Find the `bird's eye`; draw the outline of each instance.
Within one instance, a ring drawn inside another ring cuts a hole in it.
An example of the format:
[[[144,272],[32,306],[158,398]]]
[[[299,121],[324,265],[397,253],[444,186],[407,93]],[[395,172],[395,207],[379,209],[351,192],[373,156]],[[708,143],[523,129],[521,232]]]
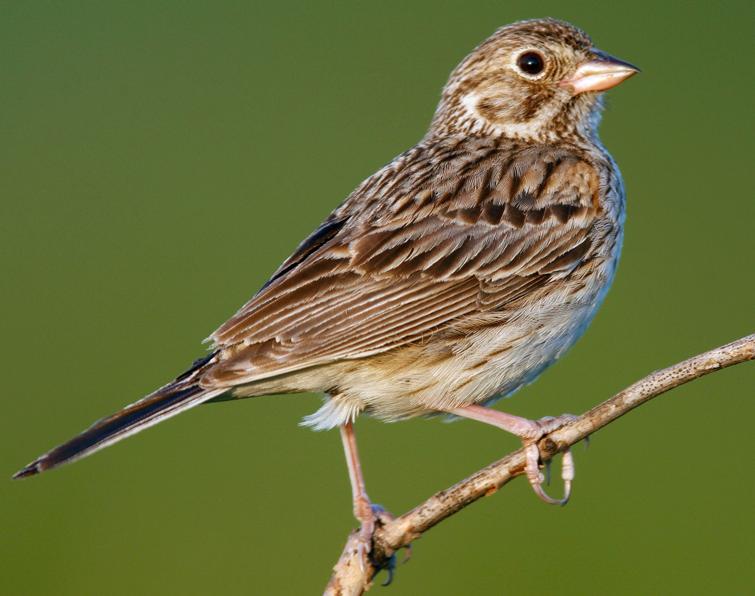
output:
[[[544,60],[541,54],[533,51],[528,51],[519,56],[517,60],[517,66],[525,74],[532,76],[538,75],[544,71]]]

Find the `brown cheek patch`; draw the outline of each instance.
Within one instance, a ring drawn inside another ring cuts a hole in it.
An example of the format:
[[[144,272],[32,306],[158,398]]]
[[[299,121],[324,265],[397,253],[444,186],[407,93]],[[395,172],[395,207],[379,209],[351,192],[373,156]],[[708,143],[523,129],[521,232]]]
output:
[[[540,111],[544,105],[548,104],[554,98],[554,91],[550,88],[537,85],[530,85],[530,91],[526,96],[526,98],[522,105],[521,121],[528,121],[534,119]]]
[[[494,122],[500,117],[500,110],[494,99],[490,98],[483,98],[477,103],[476,108],[477,112],[484,118],[489,121]]]

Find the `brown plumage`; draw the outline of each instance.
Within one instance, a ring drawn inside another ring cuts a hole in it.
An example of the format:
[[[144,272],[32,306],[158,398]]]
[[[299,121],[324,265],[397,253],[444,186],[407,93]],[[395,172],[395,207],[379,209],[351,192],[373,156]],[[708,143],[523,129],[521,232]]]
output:
[[[473,386],[459,392],[459,384],[466,381],[465,364],[446,381],[427,382],[438,367],[487,356],[471,346],[479,336],[522,316],[520,311],[550,297],[555,290],[565,295],[555,308],[562,312],[567,300],[591,308],[598,287],[593,283],[585,290],[585,280],[596,274],[606,282],[612,273],[621,213],[618,178],[612,176],[609,159],[578,146],[537,146],[495,137],[430,137],[360,186],[282,267],[279,274],[211,337],[220,351],[216,362],[201,376],[204,387],[234,386],[236,395],[253,395],[275,391],[319,390],[332,394],[328,413],[340,405],[341,417],[311,420],[319,428],[342,424],[364,409],[380,417],[391,419],[484,401],[503,387]],[[504,393],[514,389],[523,370],[494,370],[496,376],[515,372]],[[615,204],[603,205],[600,188],[612,189]],[[438,357],[442,353],[459,355],[449,363]],[[521,330],[522,342],[530,342],[529,330]],[[428,384],[427,390],[416,394],[417,384]]]
[[[33,462],[17,475],[27,476],[87,454],[201,402],[283,392],[314,391],[326,394],[325,406],[304,421],[315,428],[343,427],[358,513],[368,531],[371,518],[356,458],[350,423],[362,412],[387,420],[444,412],[492,422],[531,440],[547,426],[479,408],[533,380],[580,336],[603,298],[613,276],[621,244],[625,199],[618,169],[596,137],[601,105],[599,93],[635,73],[637,69],[594,49],[587,35],[566,23],[545,19],[504,26],[476,49],[452,72],[426,137],[361,184],[285,262],[258,293],[212,335],[213,353],[172,383]],[[536,485],[536,455],[530,480]]]

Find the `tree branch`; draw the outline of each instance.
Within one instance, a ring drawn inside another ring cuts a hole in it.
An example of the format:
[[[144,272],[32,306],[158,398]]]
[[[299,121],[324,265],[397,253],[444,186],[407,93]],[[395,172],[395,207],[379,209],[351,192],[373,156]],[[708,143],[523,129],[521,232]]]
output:
[[[382,519],[374,533],[371,561],[360,560],[356,531],[351,533],[324,593],[329,596],[352,596],[362,594],[369,588],[376,572],[386,566],[396,551],[408,545],[444,519],[458,512],[481,497],[495,493],[501,487],[524,472],[525,456],[522,448],[482,469],[453,486],[437,493],[415,508],[395,519]],[[564,426],[544,437],[538,443],[541,461],[545,462],[647,401],[672,389],[713,372],[736,364],[755,359],[755,333],[659,371],[654,372]]]

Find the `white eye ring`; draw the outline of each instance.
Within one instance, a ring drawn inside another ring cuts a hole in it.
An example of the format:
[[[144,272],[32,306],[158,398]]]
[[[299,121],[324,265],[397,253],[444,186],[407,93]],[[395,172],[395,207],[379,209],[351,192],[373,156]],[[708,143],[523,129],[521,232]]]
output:
[[[546,69],[546,60],[541,51],[534,49],[525,49],[516,56],[512,64],[519,75],[532,80],[536,80],[544,76]]]

